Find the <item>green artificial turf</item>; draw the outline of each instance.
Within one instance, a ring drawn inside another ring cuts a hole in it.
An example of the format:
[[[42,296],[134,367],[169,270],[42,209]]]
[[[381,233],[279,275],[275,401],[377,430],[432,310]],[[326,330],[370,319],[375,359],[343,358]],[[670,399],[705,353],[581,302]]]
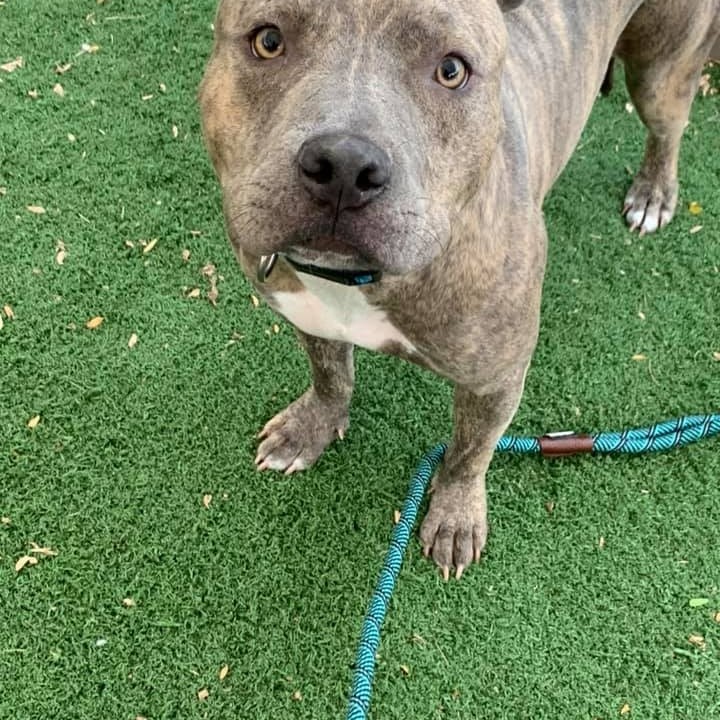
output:
[[[14,309],[0,332],[0,526],[0,719],[9,720],[224,718],[335,720],[343,716],[359,627],[409,478],[421,454],[451,431],[451,387],[431,374],[393,359],[360,351],[351,432],[310,471],[291,479],[253,471],[254,434],[263,423],[305,388],[309,373],[289,327],[263,306],[256,309],[224,236],[218,189],[202,146],[195,93],[211,43],[213,1],[7,0],[0,5],[0,65],[22,55],[25,67],[0,74],[0,254],[0,305]],[[716,440],[681,451],[634,459],[576,459],[552,463],[530,458],[497,457],[489,474],[491,538],[484,560],[459,583],[444,584],[413,541],[391,609],[380,654],[372,718],[428,720],[611,720],[629,705],[631,718],[701,720],[720,717],[720,496],[720,446]],[[616,429],[720,407],[720,232],[720,103],[717,95],[697,99],[683,145],[680,204],[675,222],[659,235],[640,239],[626,230],[617,210],[641,155],[644,133],[620,86],[609,99],[599,101],[578,150],[545,206],[551,245],[540,343],[513,431]],[[58,553],[16,573],[15,564],[33,542]],[[218,307],[208,302],[207,263],[217,267]],[[84,327],[96,315],[105,319],[96,331]],[[704,208],[699,216],[687,211],[692,200]],[[704,648],[689,643],[692,634],[704,637]],[[66,255],[62,266],[55,260],[62,241]],[[57,62],[73,66],[57,76]],[[83,43],[100,49],[79,54]]]

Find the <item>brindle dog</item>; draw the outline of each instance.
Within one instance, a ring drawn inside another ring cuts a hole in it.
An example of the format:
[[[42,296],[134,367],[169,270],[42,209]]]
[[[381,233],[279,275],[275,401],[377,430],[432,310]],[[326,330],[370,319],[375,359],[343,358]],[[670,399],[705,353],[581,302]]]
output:
[[[215,27],[215,46],[199,93],[207,146],[222,187],[228,235],[246,273],[270,305],[294,324],[312,365],[313,387],[268,423],[261,434],[256,466],[290,473],[310,466],[334,438],[346,432],[353,380],[353,344],[392,353],[431,369],[455,383],[454,435],[420,531],[423,546],[448,577],[453,567],[458,578],[480,555],[487,538],[485,475],[496,444],[516,412],[537,335],[546,250],[542,201],[574,149],[612,56],[622,59],[632,100],[649,131],[644,161],[625,199],[624,214],[630,229],[649,234],[671,221],[676,204],[678,150],[703,63],[720,29],[720,0],[343,0],[221,0]]]

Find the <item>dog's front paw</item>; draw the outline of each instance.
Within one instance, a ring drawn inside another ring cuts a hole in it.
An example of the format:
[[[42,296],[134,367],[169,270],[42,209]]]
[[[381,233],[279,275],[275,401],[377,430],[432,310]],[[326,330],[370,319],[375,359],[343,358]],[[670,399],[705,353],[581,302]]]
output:
[[[468,489],[466,485],[436,485],[431,498],[429,510],[421,526],[420,537],[426,556],[431,556],[442,571],[445,580],[449,580],[451,568],[455,569],[455,578],[460,579],[466,568],[473,562],[478,562],[486,543],[488,530],[484,486]]]
[[[640,235],[653,232],[667,225],[673,217],[677,201],[677,181],[663,182],[656,179],[652,180],[638,174],[626,197],[623,212],[630,230],[638,230]]]
[[[283,472],[288,475],[307,468],[315,462],[330,443],[337,437],[343,438],[349,424],[347,403],[341,402],[330,402],[321,400],[312,388],[268,422],[258,436],[261,441],[255,462],[259,471],[270,469]]]

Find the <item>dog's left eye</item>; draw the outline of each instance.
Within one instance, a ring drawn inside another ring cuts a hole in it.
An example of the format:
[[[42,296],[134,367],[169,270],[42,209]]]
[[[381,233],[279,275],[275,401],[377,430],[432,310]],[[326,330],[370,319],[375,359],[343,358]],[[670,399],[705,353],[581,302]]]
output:
[[[466,85],[470,75],[470,69],[464,60],[457,56],[453,55],[447,55],[436,68],[435,78],[437,82],[447,89],[456,90],[460,89]]]
[[[285,42],[281,32],[276,26],[267,26],[256,30],[250,39],[253,54],[260,59],[269,60],[279,57],[285,52]]]

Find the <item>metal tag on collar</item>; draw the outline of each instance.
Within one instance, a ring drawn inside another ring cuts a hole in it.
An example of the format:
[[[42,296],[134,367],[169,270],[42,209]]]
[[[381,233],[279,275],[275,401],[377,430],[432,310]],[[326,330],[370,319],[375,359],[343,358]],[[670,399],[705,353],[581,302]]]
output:
[[[278,255],[279,254],[275,253],[271,255],[264,255],[260,257],[257,273],[257,278],[260,283],[265,283],[269,277],[273,270],[277,261]]]

